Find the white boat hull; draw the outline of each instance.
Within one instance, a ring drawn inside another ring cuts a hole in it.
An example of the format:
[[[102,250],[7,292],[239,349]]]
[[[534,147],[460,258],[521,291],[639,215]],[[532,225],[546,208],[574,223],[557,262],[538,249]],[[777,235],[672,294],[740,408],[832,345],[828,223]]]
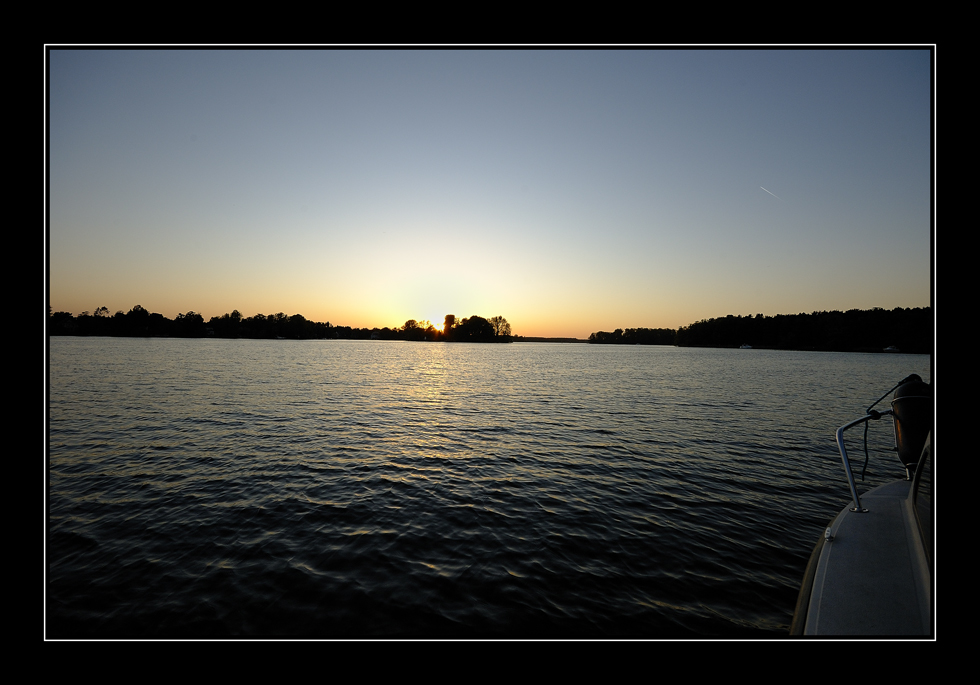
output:
[[[852,505],[844,509],[829,525],[829,537],[825,533],[812,554],[798,602],[791,633],[815,636],[928,636],[932,634],[932,580],[927,547],[912,499],[912,481],[898,480],[874,489],[861,496],[862,512],[855,512]],[[926,450],[931,450],[931,444],[927,442]]]

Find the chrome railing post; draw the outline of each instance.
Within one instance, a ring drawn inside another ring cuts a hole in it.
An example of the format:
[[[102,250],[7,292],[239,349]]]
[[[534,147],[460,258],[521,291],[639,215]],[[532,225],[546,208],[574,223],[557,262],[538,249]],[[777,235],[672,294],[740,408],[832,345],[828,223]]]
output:
[[[854,508],[851,510],[858,513],[866,513],[867,509],[862,508],[853,475],[848,460],[844,443],[843,435],[844,431],[854,426],[880,416],[877,412],[874,414],[869,414],[861,418],[851,422],[837,429],[836,437],[843,464],[854,503]]]

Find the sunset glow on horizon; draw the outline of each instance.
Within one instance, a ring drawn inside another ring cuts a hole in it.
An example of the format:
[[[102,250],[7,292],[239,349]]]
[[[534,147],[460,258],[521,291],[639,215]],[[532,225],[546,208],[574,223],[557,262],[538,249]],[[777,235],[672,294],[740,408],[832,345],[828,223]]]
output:
[[[399,327],[411,318],[441,328],[445,317],[504,316],[516,335],[587,338],[594,331],[631,327],[675,328],[716,316],[929,306],[931,299],[931,50],[327,50],[82,50],[50,48],[48,85],[49,301],[52,311],[130,310],[136,304],[170,318],[193,310],[208,319],[237,309],[243,316],[281,312],[354,328]]]

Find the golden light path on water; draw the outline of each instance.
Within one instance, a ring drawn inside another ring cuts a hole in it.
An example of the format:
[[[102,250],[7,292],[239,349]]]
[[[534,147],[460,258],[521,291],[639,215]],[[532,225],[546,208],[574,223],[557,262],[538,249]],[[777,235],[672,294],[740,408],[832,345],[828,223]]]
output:
[[[546,637],[599,638],[781,637],[786,634],[806,560],[817,536],[848,499],[833,431],[910,372],[929,380],[929,356],[636,346],[535,344],[483,345],[396,342],[106,338],[62,336],[51,339],[46,625],[49,637]],[[901,475],[887,421],[871,428],[867,488]]]

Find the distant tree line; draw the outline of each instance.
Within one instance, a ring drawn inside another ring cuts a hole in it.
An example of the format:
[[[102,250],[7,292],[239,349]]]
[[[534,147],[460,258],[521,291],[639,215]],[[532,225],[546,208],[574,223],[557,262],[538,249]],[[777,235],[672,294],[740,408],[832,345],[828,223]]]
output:
[[[86,311],[77,317],[68,312],[56,312],[49,315],[49,335],[60,335],[142,337],[193,337],[258,338],[273,339],[277,338],[306,339],[333,337],[334,328],[328,323],[320,323],[307,320],[301,315],[288,316],[283,313],[245,317],[237,310],[206,321],[201,314],[191,311],[177,315],[175,319],[170,319],[158,313],[151,313],[141,306],[136,304],[127,314],[119,311],[110,316],[106,307],[99,307],[93,315]]]
[[[631,328],[624,330],[620,329],[610,332],[599,331],[590,335],[589,342],[599,344],[622,344],[633,345],[637,344],[654,345],[675,345],[677,331],[670,329]]]
[[[674,331],[667,329],[618,329],[612,333],[598,332],[591,335],[588,342],[602,344],[659,344],[698,347],[737,347],[748,345],[754,348],[830,351],[881,351],[886,348],[898,348],[901,352],[927,354],[933,349],[933,324],[931,307],[921,308],[905,308],[815,312],[808,314],[766,316],[762,314],[716,318],[700,321]]]
[[[539,343],[543,342],[550,343],[581,343],[588,342],[587,340],[565,337],[525,336],[515,335],[511,337],[513,342],[532,342]]]
[[[815,312],[811,314],[734,316],[702,320],[677,330],[637,328],[591,333],[589,342],[595,344],[670,345],[700,347],[736,347],[747,345],[757,348],[833,351],[880,351],[890,346],[909,353],[932,353],[933,325],[931,307]],[[407,320],[403,326],[391,328],[355,328],[311,321],[299,314],[288,316],[283,313],[245,317],[237,310],[205,321],[203,315],[190,311],[170,319],[136,304],[129,312],[118,311],[111,316],[106,306],[75,316],[68,312],[49,312],[48,333],[54,335],[153,337],[201,337],[275,339],[364,339],[469,342],[509,342],[513,340],[510,324],[501,316],[485,318],[476,315],[461,319],[447,314],[441,331],[428,321]]]
[[[487,319],[475,315],[458,321],[454,315],[448,315],[441,331],[427,321],[407,320],[403,326],[392,328],[355,328],[311,321],[299,314],[288,316],[283,313],[245,317],[237,310],[205,321],[203,315],[190,311],[170,319],[158,313],[151,313],[138,304],[126,313],[118,311],[112,316],[106,307],[100,307],[93,313],[86,311],[76,317],[69,312],[49,312],[48,333],[53,335],[141,337],[161,337],[279,339],[362,339],[467,342],[510,342],[511,330],[509,323],[501,315]]]

